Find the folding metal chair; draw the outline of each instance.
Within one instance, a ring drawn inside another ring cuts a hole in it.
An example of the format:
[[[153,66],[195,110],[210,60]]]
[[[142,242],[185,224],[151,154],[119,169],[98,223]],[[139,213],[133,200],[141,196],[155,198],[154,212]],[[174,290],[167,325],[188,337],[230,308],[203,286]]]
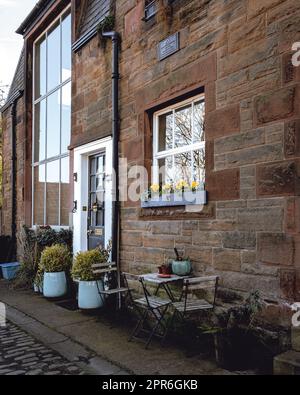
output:
[[[123,273],[124,278],[129,289],[128,280],[137,281],[140,283],[144,294],[144,297],[136,299],[133,298],[131,292],[130,293],[132,300],[132,304],[136,307],[139,317],[138,321],[131,335],[130,334],[129,342],[133,339],[141,340],[138,335],[143,332],[149,335],[146,340],[146,344],[145,348],[148,348],[154,336],[164,339],[167,331],[167,324],[165,320],[165,315],[171,303],[171,300],[166,300],[156,296],[152,296],[147,289],[143,279],[141,277],[127,273]],[[149,326],[149,328],[145,328],[146,322]],[[151,318],[154,323],[151,327]]]
[[[185,279],[183,283],[183,287],[181,296],[179,302],[173,302],[172,305],[174,311],[169,323],[167,333],[172,329],[174,321],[176,317],[183,322],[187,319],[187,316],[198,313],[201,311],[205,311],[213,310],[215,306],[218,284],[219,276],[207,276],[205,277],[198,277]],[[209,301],[207,296],[199,298],[194,294],[201,291],[206,293],[211,289],[211,300]]]
[[[121,297],[131,291],[126,287],[121,287],[120,283],[117,287],[110,289],[106,289],[102,290],[98,288],[98,284],[97,282],[98,291],[103,301],[104,301],[106,297],[110,297],[116,295],[118,296],[117,301],[117,308],[120,307],[120,303]],[[99,275],[99,274],[104,276],[105,275],[111,273],[117,273],[117,267],[116,263],[112,262],[104,262],[106,263],[101,263],[92,265],[93,270],[93,274]]]

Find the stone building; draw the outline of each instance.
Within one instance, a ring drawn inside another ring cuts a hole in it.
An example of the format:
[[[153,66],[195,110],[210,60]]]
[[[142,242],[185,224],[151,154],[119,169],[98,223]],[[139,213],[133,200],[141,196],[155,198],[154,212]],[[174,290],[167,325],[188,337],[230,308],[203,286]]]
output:
[[[174,247],[192,260],[195,274],[219,273],[221,288],[240,295],[258,289],[268,304],[266,317],[272,324],[290,326],[290,310],[287,305],[300,299],[300,211],[299,190],[300,128],[300,69],[292,65],[293,44],[300,40],[300,10],[298,0],[159,0],[155,1],[133,0],[71,0],[41,0],[17,31],[24,36],[24,47],[7,103],[2,110],[4,122],[3,234],[10,234],[12,230],[12,128],[15,121],[16,165],[15,199],[17,233],[22,224],[74,227],[74,251],[88,249],[99,242],[106,243],[112,238],[112,159],[113,151],[112,128],[112,42],[99,34],[99,27],[112,22],[111,15],[115,17],[114,30],[120,34],[119,57],[120,66],[119,95],[120,127],[119,156],[127,160],[129,169],[136,165],[143,166],[153,175],[149,182],[167,182],[178,177],[203,182],[205,173],[205,188],[208,198],[205,207],[179,206],[141,207],[141,202],[128,200],[120,203],[120,230],[119,253],[121,269],[137,273],[155,271],[157,266],[174,255]],[[167,169],[160,177],[151,167],[154,162],[163,163]],[[96,190],[101,194],[105,188],[105,206],[96,201]],[[188,163],[188,171],[181,175],[181,159]],[[181,123],[189,135],[182,137]],[[13,118],[11,109],[14,105],[17,111]],[[205,167],[202,160],[205,152]]]

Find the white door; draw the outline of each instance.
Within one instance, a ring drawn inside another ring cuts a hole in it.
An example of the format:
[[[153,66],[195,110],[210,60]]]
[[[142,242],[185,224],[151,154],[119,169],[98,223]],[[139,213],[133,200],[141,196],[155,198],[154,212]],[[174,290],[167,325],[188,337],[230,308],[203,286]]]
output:
[[[76,148],[74,152],[74,177],[74,202],[77,207],[73,215],[73,246],[75,254],[80,251],[85,251],[92,247],[96,247],[97,241],[107,246],[111,238],[111,233],[112,225],[111,221],[112,213],[112,139],[110,137]],[[102,176],[103,182],[99,187],[99,199],[95,198],[97,191],[97,187],[94,183],[97,176]],[[105,158],[105,171],[103,172],[97,168],[98,161],[101,168],[101,158]],[[100,204],[101,197],[100,194],[105,189],[103,204]]]

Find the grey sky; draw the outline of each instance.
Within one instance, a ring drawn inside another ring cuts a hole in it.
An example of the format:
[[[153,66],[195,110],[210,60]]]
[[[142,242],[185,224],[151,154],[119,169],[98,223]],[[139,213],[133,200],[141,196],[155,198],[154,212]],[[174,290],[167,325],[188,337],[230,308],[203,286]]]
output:
[[[37,0],[0,0],[0,74],[0,85],[10,85],[14,74],[21,50],[23,41],[22,36],[16,34],[15,31],[26,17],[37,2]]]

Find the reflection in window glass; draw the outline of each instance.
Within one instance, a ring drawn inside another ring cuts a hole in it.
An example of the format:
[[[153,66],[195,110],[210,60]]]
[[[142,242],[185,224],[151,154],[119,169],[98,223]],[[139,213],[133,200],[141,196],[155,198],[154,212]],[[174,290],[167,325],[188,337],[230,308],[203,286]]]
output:
[[[35,130],[34,134],[35,138],[35,151],[34,158],[35,162],[40,162],[44,160],[45,159],[45,155],[46,131],[46,99],[45,99],[35,105]]]
[[[97,160],[97,171],[96,169],[97,174],[102,173],[106,172],[105,171],[105,157],[103,156],[99,156]]]
[[[48,92],[50,91],[59,85],[61,80],[60,76],[61,72],[60,67],[60,25],[57,25],[52,32],[48,34],[47,47],[47,67],[48,79],[47,88]]]
[[[60,139],[60,91],[57,91],[48,97],[47,102],[47,158],[49,159],[56,156],[60,154],[60,143],[59,145]]]
[[[69,188],[70,184],[69,163],[69,157],[68,157],[61,159],[61,200],[60,204],[61,208],[61,225],[64,226],[68,226],[69,224],[69,214],[70,210],[69,206]]]
[[[68,147],[70,143],[71,127],[71,83],[66,84],[62,89],[62,109],[61,120],[62,124],[61,131],[61,153],[65,153],[68,152]]]
[[[205,136],[204,129],[205,103],[203,98],[199,96],[178,104],[154,115],[153,123],[155,128],[154,131],[154,178],[152,182],[162,184],[175,184],[179,181],[184,181],[191,188],[192,181],[197,181],[202,184],[205,180]]]
[[[201,142],[205,141],[204,132],[204,123],[205,105],[204,101],[203,101],[196,103],[194,106],[194,143]]]
[[[35,70],[36,76],[35,93],[35,97],[38,98],[46,94],[46,39],[44,38],[36,45],[35,52]]]
[[[160,184],[164,184],[173,183],[174,179],[173,164],[173,158],[171,157],[168,157],[161,159],[158,161],[159,169],[159,182]]]
[[[44,207],[45,185],[45,165],[41,165],[34,168],[34,217],[33,219],[34,225],[44,224]]]
[[[191,167],[192,163],[191,152],[186,152],[186,153],[175,155],[174,166],[175,179],[175,183],[181,180],[183,180],[190,184],[192,181]]]
[[[198,182],[205,182],[205,149],[200,149],[202,150],[194,151],[193,154],[193,179]]]
[[[63,20],[62,25],[62,83],[71,77],[71,16],[70,14]]]
[[[38,225],[47,225],[60,226],[69,225],[69,212],[70,208],[69,201],[70,190],[69,171],[69,157],[68,148],[71,136],[71,17],[70,12],[64,12],[35,45],[35,57],[34,61],[35,67],[34,81],[35,97],[33,106],[34,110],[34,138],[33,173],[35,182],[33,184],[34,210],[33,214],[34,222]],[[40,186],[38,182],[38,169],[45,173],[46,180],[43,181],[47,195],[40,198]],[[35,200],[38,201],[35,207]]]
[[[172,148],[173,146],[173,112],[169,112],[169,113],[163,115],[159,117],[159,142],[158,140],[159,151],[164,151]]]
[[[50,161],[47,165],[46,173],[47,181],[46,204],[46,223],[49,225],[55,225],[59,224],[59,180],[60,182],[59,160],[51,162]]]
[[[193,106],[189,105],[175,111],[175,148],[186,146],[191,144],[192,140],[192,107]]]

